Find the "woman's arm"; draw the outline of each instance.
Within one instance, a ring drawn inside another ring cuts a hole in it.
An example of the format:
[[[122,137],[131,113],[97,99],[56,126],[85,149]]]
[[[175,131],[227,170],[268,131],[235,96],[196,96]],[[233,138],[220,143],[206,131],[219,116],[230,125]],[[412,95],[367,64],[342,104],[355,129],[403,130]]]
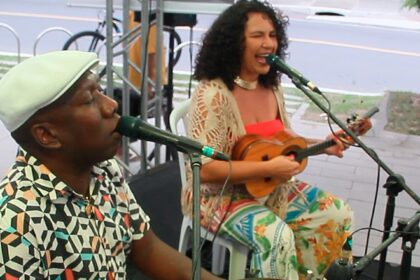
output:
[[[334,155],[340,158],[344,157],[343,156],[343,151],[348,148],[348,145],[344,144],[339,138],[332,134],[330,134],[324,140],[311,138],[305,138],[306,143],[310,146],[318,144],[325,141],[333,139],[336,143],[336,144],[332,146],[327,148],[321,152],[319,154],[324,153],[328,155]],[[300,136],[293,131],[289,129],[286,131],[293,137],[298,137]]]
[[[278,156],[268,161],[234,161],[228,162],[215,160],[207,163],[202,166],[200,176],[202,182],[223,183],[229,174],[230,173],[229,181],[232,183],[241,183],[251,179],[259,179],[267,177],[286,178],[296,175],[299,171],[299,163],[288,157],[284,156]]]

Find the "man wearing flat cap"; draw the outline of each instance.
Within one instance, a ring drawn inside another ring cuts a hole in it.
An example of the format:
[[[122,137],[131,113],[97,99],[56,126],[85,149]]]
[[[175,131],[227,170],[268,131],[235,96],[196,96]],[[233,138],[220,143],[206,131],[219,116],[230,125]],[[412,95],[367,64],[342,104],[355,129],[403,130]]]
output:
[[[91,69],[99,63],[96,54],[76,51],[60,51],[32,57],[12,68],[0,81],[0,119],[19,145],[16,162],[0,184],[0,275],[6,279],[125,279],[128,260],[153,279],[191,279],[191,261],[158,239],[150,229],[149,218],[137,203],[113,158],[122,137],[115,130],[119,117],[117,113],[117,103],[102,93],[99,88],[98,78]],[[202,277],[206,279],[219,279],[203,270]]]

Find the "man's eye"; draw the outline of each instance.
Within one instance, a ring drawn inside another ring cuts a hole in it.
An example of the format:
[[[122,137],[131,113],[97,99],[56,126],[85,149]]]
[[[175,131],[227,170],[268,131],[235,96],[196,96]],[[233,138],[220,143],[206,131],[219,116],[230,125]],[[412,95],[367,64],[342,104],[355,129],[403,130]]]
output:
[[[90,104],[94,102],[95,100],[95,94],[89,94],[89,96],[86,96],[85,103],[86,104]]]

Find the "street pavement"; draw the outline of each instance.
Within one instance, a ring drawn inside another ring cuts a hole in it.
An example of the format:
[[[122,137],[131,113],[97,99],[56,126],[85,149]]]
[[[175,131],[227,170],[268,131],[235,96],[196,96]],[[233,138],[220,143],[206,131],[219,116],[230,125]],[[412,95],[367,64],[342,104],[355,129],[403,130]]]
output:
[[[355,212],[355,230],[368,226],[371,216],[376,186],[379,186],[377,203],[372,227],[382,230],[387,200],[386,192],[383,186],[389,175],[381,170],[378,185],[378,164],[361,148],[351,147],[345,154],[343,159],[326,156],[317,156],[309,158],[309,163],[305,171],[298,177],[340,196],[350,204]],[[272,0],[273,4],[277,5],[290,15],[299,16],[315,20],[323,20],[338,21],[349,24],[364,24],[409,29],[420,31],[420,14],[412,10],[401,9],[401,2],[393,0],[364,0],[319,1],[301,0],[292,1]],[[403,176],[408,187],[418,195],[420,194],[420,136],[407,135],[389,132],[384,129],[387,105],[385,97],[379,113],[373,116],[373,128],[361,140],[376,153],[381,161],[395,173]],[[297,132],[307,136],[324,138],[330,131],[326,125],[301,119],[307,105],[303,103],[292,115],[292,125]],[[0,174],[4,174],[13,162],[17,146],[1,123],[0,125]],[[399,219],[413,217],[420,208],[418,204],[403,190],[397,197],[392,229],[394,230]],[[354,234],[354,255],[363,257],[366,243],[366,229]],[[399,239],[389,247],[387,261],[399,264],[402,256],[401,244],[403,240]],[[382,233],[373,231],[369,242],[368,253],[381,243]],[[345,17],[320,16],[314,14],[319,11],[325,11],[326,7],[342,13]],[[413,252],[412,266],[420,267],[420,246],[418,243]]]

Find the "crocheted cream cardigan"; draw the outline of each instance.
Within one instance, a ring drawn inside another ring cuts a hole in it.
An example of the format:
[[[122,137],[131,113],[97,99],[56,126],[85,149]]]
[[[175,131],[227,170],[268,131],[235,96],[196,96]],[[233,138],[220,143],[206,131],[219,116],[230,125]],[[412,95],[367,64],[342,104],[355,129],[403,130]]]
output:
[[[192,103],[188,115],[188,123],[187,132],[188,136],[197,140],[200,142],[226,154],[231,156],[234,145],[240,137],[246,134],[245,128],[236,102],[231,92],[226,86],[220,78],[208,81],[201,81],[198,85],[192,97]],[[220,200],[218,195],[223,184],[201,184],[201,202],[202,224],[206,226],[217,208],[227,206],[223,204],[229,203],[234,185],[228,185]],[[287,194],[290,189],[290,183],[286,183],[278,187],[269,197],[265,204],[283,219],[287,205]],[[192,174],[188,163],[186,163],[187,177],[187,185],[183,186],[181,203],[184,214],[191,216],[192,204]],[[279,87],[273,89],[276,97],[279,110],[280,117],[285,127],[289,128],[290,124],[286,113],[284,99],[282,89]],[[237,185],[234,193],[243,196],[250,196],[245,189],[243,185]],[[203,165],[213,160],[203,156],[201,159]]]

